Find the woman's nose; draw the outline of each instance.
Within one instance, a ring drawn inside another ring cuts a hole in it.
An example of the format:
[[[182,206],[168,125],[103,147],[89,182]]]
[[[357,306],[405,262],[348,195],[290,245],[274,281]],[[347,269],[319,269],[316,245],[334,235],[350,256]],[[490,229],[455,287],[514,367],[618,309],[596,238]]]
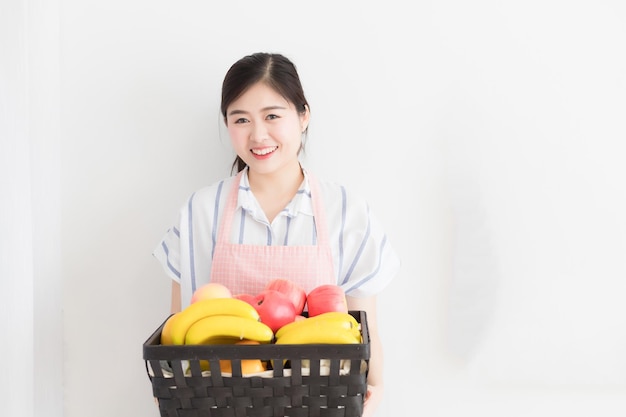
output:
[[[252,125],[251,135],[250,139],[253,141],[258,142],[263,142],[266,138],[267,140],[268,134],[267,130],[265,127],[262,123],[256,123]]]

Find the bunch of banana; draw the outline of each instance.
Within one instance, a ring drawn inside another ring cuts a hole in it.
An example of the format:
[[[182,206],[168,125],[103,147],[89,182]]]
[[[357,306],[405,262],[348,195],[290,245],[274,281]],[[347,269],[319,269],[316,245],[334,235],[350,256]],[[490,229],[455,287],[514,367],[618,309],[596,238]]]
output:
[[[271,342],[274,336],[270,327],[260,321],[260,316],[253,306],[242,300],[234,298],[213,298],[196,301],[181,311],[171,316],[164,324],[161,335],[161,345],[180,345],[219,344],[234,343],[243,339],[267,343]]]
[[[312,317],[290,323],[280,328],[275,335],[275,344],[357,344],[362,342],[362,338],[359,323],[353,316],[348,313],[340,312],[327,312]]]

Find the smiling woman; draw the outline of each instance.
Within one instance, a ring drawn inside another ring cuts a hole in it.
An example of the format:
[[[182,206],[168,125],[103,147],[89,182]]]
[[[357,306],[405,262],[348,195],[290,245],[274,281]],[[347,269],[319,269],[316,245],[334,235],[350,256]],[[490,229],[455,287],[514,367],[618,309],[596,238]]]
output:
[[[195,192],[181,209],[178,223],[168,231],[154,253],[172,279],[172,312],[189,305],[189,298],[196,288],[210,282],[222,283],[234,294],[258,294],[277,277],[288,279],[307,293],[320,286],[331,285],[341,289],[351,310],[366,310],[372,348],[368,378],[369,388],[365,403],[365,416],[372,415],[382,397],[382,351],[376,324],[376,296],[392,281],[399,269],[399,259],[384,230],[365,200],[341,185],[319,179],[303,167],[299,159],[303,138],[309,126],[310,112],[295,65],[281,54],[257,53],[242,58],[229,69],[223,81],[221,112],[237,157],[233,165],[237,174]]]

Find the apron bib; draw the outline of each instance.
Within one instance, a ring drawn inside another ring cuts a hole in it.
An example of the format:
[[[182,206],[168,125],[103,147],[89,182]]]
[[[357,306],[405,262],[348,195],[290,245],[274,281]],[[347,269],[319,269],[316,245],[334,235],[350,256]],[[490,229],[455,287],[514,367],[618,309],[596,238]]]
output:
[[[236,176],[229,194],[214,251],[211,272],[211,281],[222,284],[229,288],[233,295],[242,294],[255,295],[262,291],[269,281],[277,278],[288,279],[302,288],[307,294],[315,287],[325,284],[336,284],[333,262],[325,213],[322,202],[319,184],[315,178],[309,174],[308,178],[310,183],[315,225],[318,239],[316,245],[290,246],[276,246],[237,244],[230,243],[231,229],[236,208],[240,181],[243,171]]]

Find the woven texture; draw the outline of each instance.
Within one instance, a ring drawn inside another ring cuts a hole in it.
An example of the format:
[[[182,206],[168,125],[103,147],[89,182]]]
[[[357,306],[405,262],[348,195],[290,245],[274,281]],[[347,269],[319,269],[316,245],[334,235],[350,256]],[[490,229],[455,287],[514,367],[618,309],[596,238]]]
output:
[[[369,358],[369,339],[364,311],[351,311],[352,315],[360,322],[364,343],[357,345],[327,345],[191,346],[163,346],[159,344],[162,325],[144,344],[144,357],[154,396],[158,400],[161,417],[361,417],[363,410],[363,403],[367,385],[367,365]],[[262,376],[241,376],[241,359],[254,358],[270,361],[276,366]],[[222,358],[232,361],[233,375],[219,373],[219,362]],[[209,370],[201,370],[200,360],[209,362]]]

